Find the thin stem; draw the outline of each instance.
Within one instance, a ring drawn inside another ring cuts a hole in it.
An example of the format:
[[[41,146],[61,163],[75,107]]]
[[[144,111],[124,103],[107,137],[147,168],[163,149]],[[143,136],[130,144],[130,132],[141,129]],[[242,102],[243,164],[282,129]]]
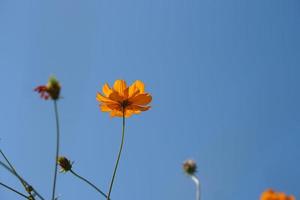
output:
[[[18,174],[15,169],[6,156],[1,149],[0,152],[3,157],[8,164],[10,168],[11,168],[13,172],[20,181],[25,189],[26,190],[27,185],[25,184],[23,180]]]
[[[108,200],[110,199],[110,195],[112,191],[114,181],[118,166],[122,151],[124,142],[125,130],[125,110],[123,107],[123,115],[122,132],[122,137],[119,151],[115,166],[113,174],[111,181],[109,190],[108,194],[107,199]]]
[[[0,160],[0,165],[1,165],[12,174],[18,178],[22,179],[23,181],[26,185],[31,185],[19,175],[14,172],[11,168],[1,161]],[[33,191],[35,195],[39,197],[41,200],[45,200],[33,187],[32,185],[32,187]]]
[[[78,178],[82,180],[88,184],[96,190],[102,195],[106,198],[107,198],[107,195],[92,183],[83,177],[78,174],[72,170],[69,171]]]
[[[198,178],[194,175],[191,175],[191,179],[195,182],[196,186],[196,200],[200,200],[200,182]]]
[[[28,199],[28,197],[22,193],[5,184],[1,182],[0,181],[0,185],[1,185],[6,188],[10,190],[23,197],[26,199]]]
[[[60,139],[59,141],[60,136],[59,119],[58,113],[57,102],[56,100],[53,101],[54,103],[55,116],[56,122],[56,146],[55,163],[54,176],[53,183],[52,196],[52,200],[55,200],[56,181],[57,177],[57,170],[58,166],[57,162],[59,154],[59,149]]]
[[[0,152],[3,157],[8,164],[10,166],[5,165],[1,160],[0,163],[1,165],[8,170],[19,179],[23,186],[26,192],[30,195],[32,195],[30,191],[28,191],[28,187],[31,186],[33,192],[42,200],[44,200],[44,198],[29,184],[19,175],[15,169],[6,156],[2,150],[0,150]]]

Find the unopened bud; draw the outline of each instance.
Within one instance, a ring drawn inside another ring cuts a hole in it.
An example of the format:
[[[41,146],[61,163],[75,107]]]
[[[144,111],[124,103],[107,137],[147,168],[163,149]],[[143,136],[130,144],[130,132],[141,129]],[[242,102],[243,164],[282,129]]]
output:
[[[72,165],[70,161],[70,159],[69,161],[66,157],[62,156],[60,157],[59,157],[57,161],[59,166],[61,167],[61,171],[63,172],[67,172],[71,170],[72,169]]]
[[[26,191],[30,193],[33,191],[33,187],[29,185],[26,186]]]
[[[53,76],[51,77],[50,77],[46,86],[47,90],[47,92],[49,95],[53,100],[57,100],[59,97],[61,88],[60,84],[57,79]]]
[[[187,174],[192,175],[197,171],[197,166],[195,161],[193,160],[186,160],[183,164],[183,169]]]

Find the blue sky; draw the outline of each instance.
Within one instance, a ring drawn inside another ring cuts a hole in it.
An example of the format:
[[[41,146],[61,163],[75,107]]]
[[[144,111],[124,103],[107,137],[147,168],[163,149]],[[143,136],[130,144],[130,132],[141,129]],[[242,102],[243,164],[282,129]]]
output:
[[[61,153],[74,161],[74,170],[107,191],[121,137],[121,118],[112,118],[99,111],[95,96],[105,82],[111,84],[117,79],[125,79],[129,84],[138,79],[146,83],[147,90],[153,95],[152,110],[127,119],[126,139],[123,155],[111,199],[146,200],[183,200],[194,199],[194,184],[182,173],[181,164],[186,158],[194,158],[198,163],[198,173],[202,184],[203,200],[225,199],[232,200],[257,200],[262,191],[269,187],[300,197],[299,185],[300,171],[300,111],[299,77],[300,51],[300,2],[295,0],[284,1],[280,0],[184,0],[87,0],[26,0],[0,0],[0,63],[1,83],[0,145],[21,174],[49,199],[51,191],[55,137],[55,124],[52,101],[42,101],[33,91],[33,87],[45,83],[50,75],[55,74],[61,82],[63,99],[58,103],[61,122]],[[69,174],[59,174],[57,192],[64,199],[99,199],[99,195],[90,188]],[[20,183],[3,169],[0,169],[0,180],[21,190]],[[0,187],[0,199],[21,199],[14,194]]]

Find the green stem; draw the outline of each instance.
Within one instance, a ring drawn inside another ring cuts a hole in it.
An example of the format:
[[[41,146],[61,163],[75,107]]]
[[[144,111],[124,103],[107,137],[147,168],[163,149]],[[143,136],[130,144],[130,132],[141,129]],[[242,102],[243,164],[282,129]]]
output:
[[[8,164],[9,166],[20,181],[25,189],[26,191],[26,187],[27,187],[23,180],[18,174],[15,169],[6,156],[1,149],[0,152],[3,157]]]
[[[54,100],[55,119],[56,119],[56,148],[55,161],[55,165],[54,176],[53,183],[52,196],[52,200],[55,200],[56,181],[57,177],[57,170],[58,166],[57,162],[59,154],[59,145],[60,139],[59,141],[60,136],[59,119],[58,113],[57,102],[58,101]]]
[[[124,142],[125,130],[125,110],[123,107],[123,115],[122,132],[122,137],[119,151],[115,166],[113,174],[111,181],[109,190],[108,194],[107,199],[108,200],[110,199],[110,195],[112,191],[114,181],[118,166],[122,151]]]
[[[31,187],[33,192],[35,192],[35,193],[40,199],[44,200],[42,196],[37,192],[36,191],[33,187],[26,182],[17,172],[6,156],[1,149],[0,152],[3,157],[7,163],[8,163],[9,167],[5,165],[5,164],[1,162],[1,165],[5,166],[8,170],[10,170],[19,180],[22,184],[25,190],[28,194],[29,196],[33,195],[30,193],[32,192],[27,189],[30,187]]]
[[[107,198],[107,195],[97,187],[89,181],[72,170],[69,171],[78,178],[85,182],[95,189],[96,190],[102,195],[106,198]]]
[[[16,174],[16,172],[11,169],[11,168],[1,161],[0,160],[0,165],[3,167],[15,176],[20,179],[27,185],[29,186],[31,184],[27,184],[29,183],[20,176],[21,175]],[[32,185],[32,187],[33,191],[35,195],[39,197],[41,200],[45,200],[35,189],[35,187],[34,189]]]
[[[20,192],[5,184],[1,182],[0,181],[0,185],[1,185],[6,188],[10,190],[23,197],[26,199],[28,199],[28,197]]]

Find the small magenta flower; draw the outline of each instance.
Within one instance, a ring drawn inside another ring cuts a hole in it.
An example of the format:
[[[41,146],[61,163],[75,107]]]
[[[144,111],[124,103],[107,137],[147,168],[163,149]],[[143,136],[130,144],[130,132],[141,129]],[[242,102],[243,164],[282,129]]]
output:
[[[72,165],[70,161],[71,160],[69,160],[65,157],[64,156],[60,156],[57,161],[58,164],[61,168],[61,172],[67,172],[71,170],[72,169]]]
[[[52,100],[56,100],[59,99],[60,92],[61,88],[60,84],[56,78],[52,76],[52,77],[49,78],[47,85],[42,85],[35,88],[34,91],[38,92],[40,95],[40,97],[46,100],[48,100],[50,97]]]

